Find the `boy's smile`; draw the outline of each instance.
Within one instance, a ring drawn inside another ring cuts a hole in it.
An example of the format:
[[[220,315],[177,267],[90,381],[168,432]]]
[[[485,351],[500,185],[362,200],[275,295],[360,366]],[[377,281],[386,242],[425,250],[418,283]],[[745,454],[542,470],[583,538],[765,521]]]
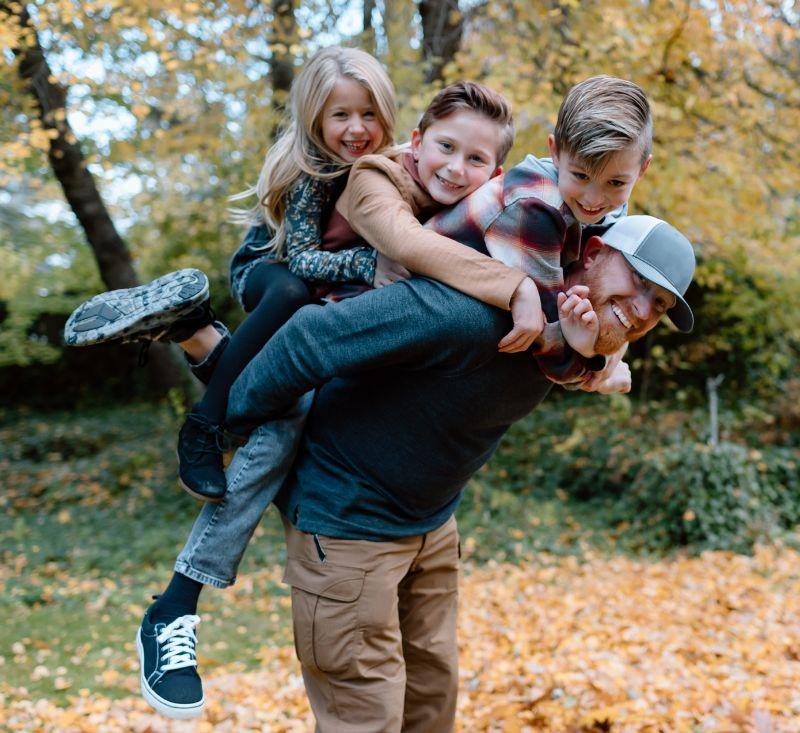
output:
[[[421,181],[432,198],[440,204],[447,205],[455,203],[474,191],[500,171],[497,166],[497,155],[500,148],[502,131],[500,125],[485,116],[470,110],[459,110],[433,122],[421,136],[418,130],[413,130],[411,145]]]
[[[378,149],[384,138],[384,131],[376,113],[374,101],[366,88],[360,83],[350,78],[340,77],[324,104],[321,115],[321,132],[324,143],[334,154],[346,162],[351,163],[363,156]]]
[[[565,152],[558,154],[552,134],[548,140],[553,161],[558,170],[558,185],[561,196],[577,220],[583,224],[595,224],[604,217],[627,202],[634,186],[644,173],[650,162],[649,158],[642,164],[641,151],[636,145],[619,151],[610,156],[600,171],[592,173],[584,162]]]

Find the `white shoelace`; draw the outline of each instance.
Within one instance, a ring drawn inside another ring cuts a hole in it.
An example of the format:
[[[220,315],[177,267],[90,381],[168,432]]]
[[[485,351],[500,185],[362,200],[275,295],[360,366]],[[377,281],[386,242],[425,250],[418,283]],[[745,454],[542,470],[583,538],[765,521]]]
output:
[[[196,615],[185,615],[177,618],[164,628],[157,637],[161,652],[160,657],[161,664],[159,670],[164,672],[197,665],[195,647],[197,639],[194,630],[201,618]]]

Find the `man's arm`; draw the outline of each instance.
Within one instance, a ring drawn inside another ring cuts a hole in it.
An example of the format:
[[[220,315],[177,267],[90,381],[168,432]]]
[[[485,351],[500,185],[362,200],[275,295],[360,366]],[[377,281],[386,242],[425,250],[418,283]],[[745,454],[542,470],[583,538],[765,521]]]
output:
[[[234,433],[246,434],[262,423],[279,415],[304,393],[336,377],[344,377],[386,366],[404,366],[408,368],[439,368],[455,370],[473,363],[476,355],[492,356],[497,336],[506,324],[502,313],[436,282],[423,279],[412,279],[327,306],[306,306],[285,324],[247,366],[231,388],[228,407],[227,424]],[[485,351],[474,347],[485,343]]]

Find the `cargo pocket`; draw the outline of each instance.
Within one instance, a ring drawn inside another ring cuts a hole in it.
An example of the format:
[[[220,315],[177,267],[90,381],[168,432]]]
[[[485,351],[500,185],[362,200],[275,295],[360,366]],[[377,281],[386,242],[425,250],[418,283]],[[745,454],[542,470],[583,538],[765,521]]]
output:
[[[359,627],[358,601],[362,592],[365,574],[363,569],[312,562],[298,558],[289,557],[283,579],[292,589],[292,612],[296,653],[301,664],[328,674],[340,674],[346,671],[357,657],[363,639]]]

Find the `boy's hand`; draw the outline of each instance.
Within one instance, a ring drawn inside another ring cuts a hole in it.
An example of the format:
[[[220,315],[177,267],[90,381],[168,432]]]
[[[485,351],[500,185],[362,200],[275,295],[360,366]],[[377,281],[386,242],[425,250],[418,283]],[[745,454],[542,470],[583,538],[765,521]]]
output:
[[[565,339],[570,346],[581,355],[588,358],[595,355],[594,347],[599,331],[599,320],[588,298],[588,287],[580,285],[571,287],[566,293],[558,293],[557,300],[561,328]]]
[[[402,279],[411,277],[411,273],[403,266],[379,252],[376,257],[376,263],[373,283],[373,287],[378,288],[385,286]]]
[[[506,353],[512,353],[527,350],[541,333],[544,327],[544,318],[541,307],[539,292],[532,279],[525,277],[513,294],[510,303],[514,325],[512,329],[498,344],[499,351]]]

